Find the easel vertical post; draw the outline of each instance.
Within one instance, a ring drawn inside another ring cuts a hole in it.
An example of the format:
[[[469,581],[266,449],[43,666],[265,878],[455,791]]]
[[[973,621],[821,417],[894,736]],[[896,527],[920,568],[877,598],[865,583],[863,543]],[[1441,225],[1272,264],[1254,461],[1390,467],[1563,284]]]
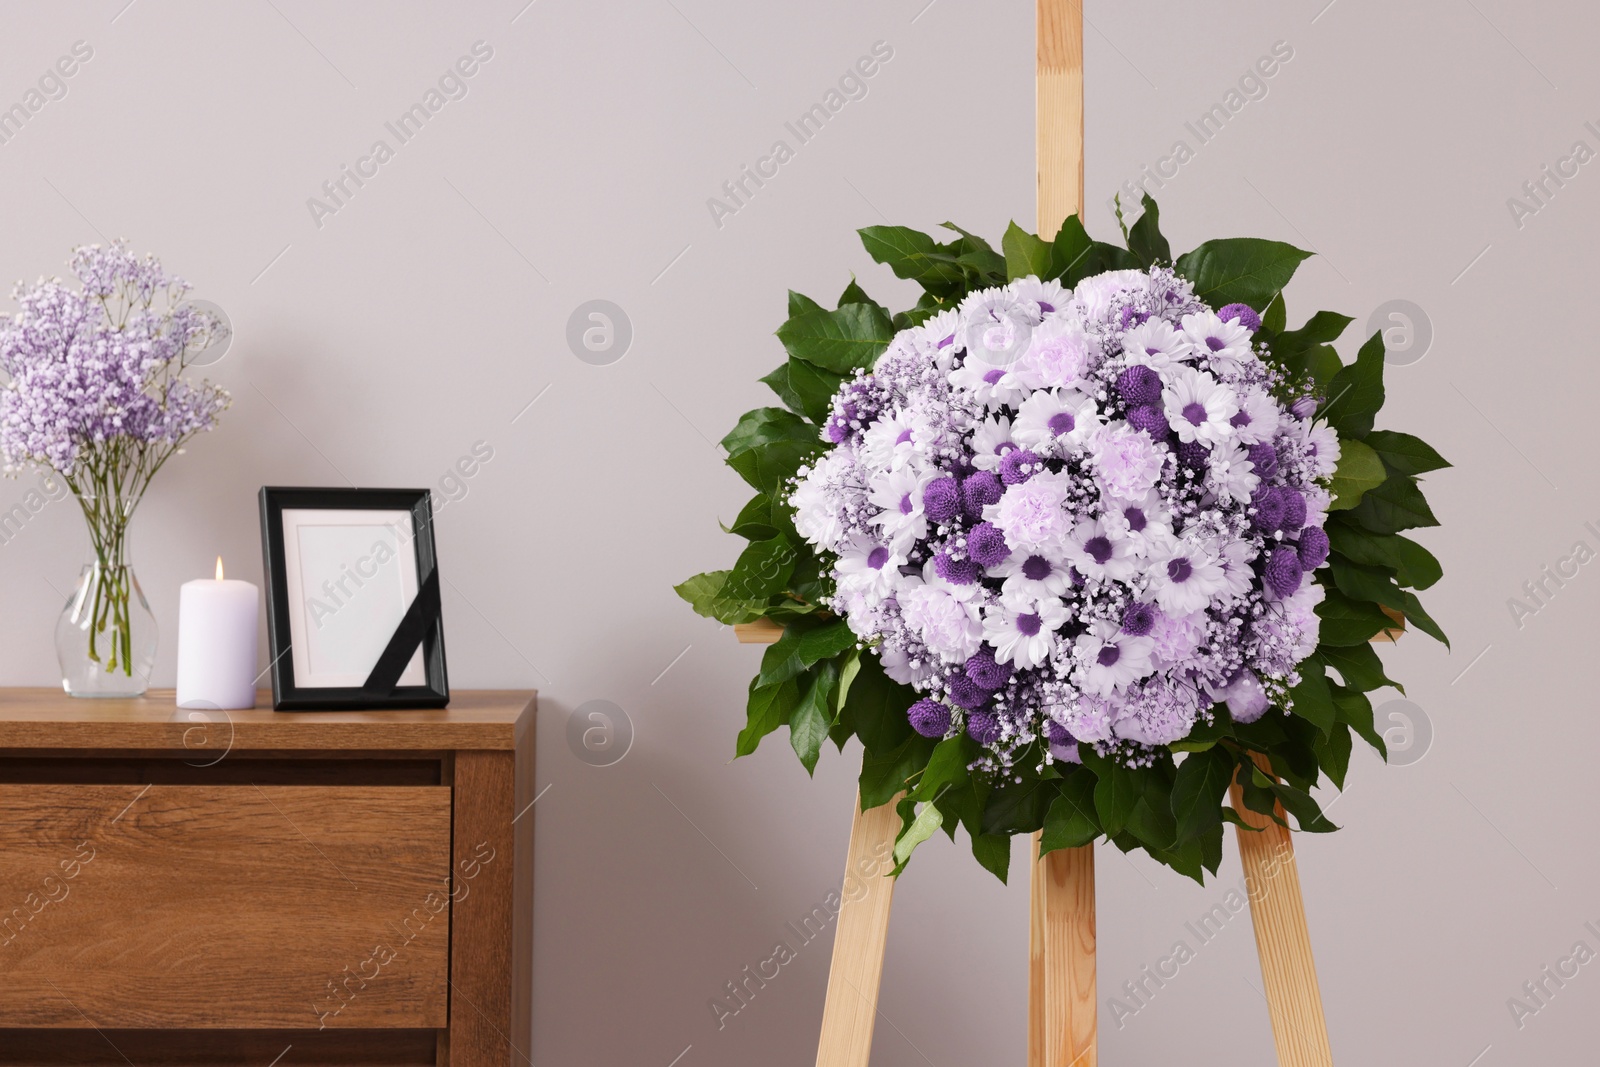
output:
[[[1290,832],[1274,820],[1248,809],[1242,802],[1242,790],[1236,783],[1232,788],[1233,807],[1257,832],[1237,827],[1237,835],[1279,1067],[1332,1067],[1331,1051],[1313,959],[1306,916]],[[1252,754],[1262,771],[1270,774],[1270,766],[1261,755]]]
[[[1029,1046],[1029,1067],[1096,1067],[1096,930],[1094,856],[1093,845],[1038,856],[1039,834],[1032,837]],[[1068,215],[1082,215],[1084,192],[1084,128],[1082,0],[1037,0],[1037,220],[1040,237],[1052,239]]]
[[[820,1067],[868,1067],[895,880],[887,876],[893,867],[892,848],[900,823],[895,798],[886,804],[864,812],[855,804],[845,872],[845,888],[865,887],[855,900],[850,892],[844,892],[836,929],[816,1065]]]

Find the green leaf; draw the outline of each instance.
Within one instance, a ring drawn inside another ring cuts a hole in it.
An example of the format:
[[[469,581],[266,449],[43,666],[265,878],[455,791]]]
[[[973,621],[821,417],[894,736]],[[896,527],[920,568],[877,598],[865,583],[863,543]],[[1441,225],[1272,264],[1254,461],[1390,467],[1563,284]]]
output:
[[[1145,270],[1158,265],[1169,265],[1173,262],[1167,239],[1159,232],[1159,211],[1155,201],[1146,192],[1141,199],[1143,212],[1128,231],[1127,238],[1128,248],[1139,260]]]
[[[1212,722],[1198,720],[1188,735],[1181,740],[1167,744],[1168,750],[1174,752],[1202,752],[1212,748],[1222,739],[1232,736],[1233,724],[1225,704],[1215,704],[1212,709]]]
[[[763,738],[788,721],[791,714],[800,701],[799,685],[793,678],[766,688],[757,687],[752,678],[747,705],[747,724],[739,733],[736,745],[736,756],[741,757],[753,753]]]
[[[1285,288],[1300,263],[1311,254],[1282,242],[1251,238],[1235,238],[1209,241],[1176,259],[1176,272],[1194,282],[1196,296],[1215,307],[1233,303],[1243,303],[1259,311]]]
[[[1261,314],[1263,329],[1272,334],[1281,335],[1286,325],[1286,305],[1280,290],[1271,300]]]
[[[1364,528],[1374,533],[1389,534],[1412,528],[1439,525],[1413,476],[1394,475],[1378,486],[1367,491],[1358,505],[1350,511],[1351,516]]]
[[[1115,245],[1090,239],[1077,215],[1065,219],[1052,243],[1053,253],[1051,271],[1052,276],[1059,278],[1064,287],[1071,288],[1085,277],[1116,269],[1133,269],[1139,266],[1137,258],[1127,250]]]
[[[1315,654],[1300,664],[1301,682],[1289,690],[1292,701],[1292,712],[1316,726],[1324,737],[1331,731],[1336,719],[1336,712],[1326,678],[1323,663]]]
[[[1031,832],[1042,827],[1047,804],[1053,791],[1037,778],[1027,778],[1021,783],[1004,780],[997,782],[984,809],[981,825],[983,832],[1013,834]]]
[[[967,782],[969,775],[968,767],[978,756],[976,744],[964,733],[938,741],[912,795],[918,801],[932,801],[945,790]]]
[[[833,716],[833,701],[838,679],[838,667],[830,661],[822,663],[809,674],[809,682],[798,704],[790,715],[790,744],[809,773],[814,773],[822,743],[827,739]]]
[[[724,599],[764,601],[784,590],[793,571],[798,554],[786,536],[779,535],[770,539],[750,543],[741,554],[719,594]]]
[[[1397,534],[1375,534],[1346,523],[1333,523],[1327,527],[1333,551],[1357,563],[1386,567],[1395,571],[1400,585],[1420,589],[1430,588],[1442,575],[1442,568],[1437,559],[1423,546]]]
[[[1341,455],[1332,477],[1330,488],[1333,497],[1328,510],[1343,510],[1356,507],[1365,492],[1382,484],[1389,476],[1383,462],[1375,451],[1358,438],[1341,439]]]
[[[894,329],[886,310],[874,304],[856,303],[845,305],[833,311],[812,310],[790,317],[776,332],[789,355],[836,373],[847,374],[857,368],[870,368],[894,336]]]
[[[803,294],[790,290],[788,294],[788,301],[787,310],[790,317],[812,310],[824,310],[818,303]]]
[[[1373,709],[1370,701],[1365,694],[1342,686],[1330,685],[1340,722],[1346,724],[1364,739],[1386,759],[1386,745],[1382,737],[1375,729]]]
[[[837,305],[841,308],[848,304],[857,303],[871,304],[875,306],[881,306],[863,291],[853,276],[852,279],[840,296]]]
[[[859,657],[857,671],[848,693],[848,704],[841,693],[841,706],[847,710],[855,732],[869,752],[880,753],[891,751],[905,742],[912,732],[906,713],[917,695],[909,687],[896,682],[885,674],[875,653]]]
[[[1008,836],[1000,835],[980,834],[972,837],[972,847],[973,855],[983,867],[991,872],[1004,884],[1007,880],[1011,848],[1011,840]]]
[[[1301,327],[1292,331],[1281,331],[1274,351],[1299,352],[1316,345],[1326,345],[1336,340],[1353,319],[1347,316],[1327,311],[1318,311]]]
[[[1442,628],[1426,613],[1417,597],[1408,590],[1402,593],[1405,603],[1403,611],[1408,623],[1449,647],[1450,643]]]
[[[893,855],[898,865],[906,864],[916,847],[933,836],[943,826],[943,816],[933,804],[929,803],[923,806],[909,827],[903,828],[893,847]]]
[[[1405,606],[1402,591],[1393,584],[1392,575],[1387,569],[1357,564],[1338,556],[1330,557],[1330,570],[1336,587],[1353,600],[1373,602],[1402,612]]]
[[[763,602],[756,600],[723,599],[721,592],[731,571],[713,571],[696,575],[673,588],[699,614],[729,625],[751,621],[762,616],[764,607]]]
[[[773,685],[787,678],[793,677],[820,660],[833,657],[853,646],[856,639],[845,621],[840,620],[818,627],[788,626],[780,639],[765,649],[758,681],[759,686]]]
[[[1335,786],[1343,791],[1353,744],[1349,727],[1342,723],[1337,723],[1327,737],[1319,739],[1316,746],[1316,752],[1319,763]]]
[[[929,235],[902,226],[873,226],[858,231],[867,252],[876,261],[890,267],[897,277],[914,281],[929,292],[945,296],[953,295],[966,289],[966,275],[950,256],[940,253],[937,243]]]
[[[1375,415],[1384,403],[1385,393],[1382,376],[1384,365],[1384,350],[1381,333],[1376,333],[1359,349],[1356,361],[1342,368],[1328,384],[1329,400],[1319,413],[1337,432],[1341,440],[1364,437],[1372,430]]]
[[[1329,667],[1334,668],[1347,687],[1360,692],[1365,692],[1384,687],[1392,687],[1404,693],[1403,687],[1386,676],[1381,659],[1370,643],[1347,646],[1323,646],[1318,651]]]
[[[775,536],[778,531],[772,520],[771,498],[763,494],[757,494],[743,507],[736,517],[732,526],[724,527],[725,532],[737,535],[751,541],[766,540]]]
[[[831,412],[833,398],[848,377],[820,368],[804,360],[791,358],[786,366],[788,386],[798,402],[798,411],[819,427]]]
[[[1265,788],[1269,789],[1288,813],[1294,816],[1299,829],[1304,832],[1323,833],[1335,831],[1339,828],[1326,819],[1316,801],[1310,794],[1291,785],[1268,778],[1257,768],[1252,773],[1258,785],[1265,783]]]
[[[1128,822],[1143,793],[1143,771],[1129,768],[1106,759],[1096,770],[1099,776],[1094,793],[1096,813],[1107,834],[1113,836],[1128,828]]]
[[[821,448],[816,429],[794,413],[777,408],[762,408],[747,413],[721,443],[728,453],[726,460],[750,485],[765,493],[771,493],[791,477],[806,458]]]
[[[1322,644],[1341,646],[1351,646],[1365,643],[1378,633],[1390,627],[1393,622],[1376,605],[1352,599],[1335,589],[1329,589],[1324,600],[1314,609],[1321,620],[1319,639]]]
[[[1043,279],[1050,277],[1053,260],[1053,250],[1051,244],[1024,230],[1012,220],[1001,241],[1009,280],[1032,276]]]
[[[1205,751],[1192,754],[1177,766],[1171,797],[1171,808],[1176,820],[1176,836],[1179,843],[1192,840],[1221,822],[1221,803],[1233,779],[1236,762],[1234,756],[1224,748],[1214,747]]]
[[[1065,774],[1059,785],[1057,795],[1051,803],[1046,815],[1040,846],[1040,855],[1060,849],[1084,846],[1092,842],[1103,832],[1095,816],[1094,793],[1096,782],[1094,774],[1081,766]]]
[[[757,380],[767,385],[783,402],[786,408],[798,414],[805,415],[801,401],[797,393],[791,388],[789,380],[789,361]]]
[[[1366,435],[1366,443],[1376,451],[1389,469],[1398,474],[1416,475],[1452,466],[1437,451],[1413,435],[1387,430],[1374,430]]]
[[[863,755],[862,768],[858,781],[862,810],[865,811],[889,802],[897,794],[906,789],[906,782],[911,775],[926,765],[934,746],[933,741],[913,734],[901,746],[882,754],[867,752]]]

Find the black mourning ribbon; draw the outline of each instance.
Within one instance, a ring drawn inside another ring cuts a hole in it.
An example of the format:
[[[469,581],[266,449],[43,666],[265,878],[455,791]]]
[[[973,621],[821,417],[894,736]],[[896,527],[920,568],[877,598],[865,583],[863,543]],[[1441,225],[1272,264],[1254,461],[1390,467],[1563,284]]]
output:
[[[392,694],[406,666],[429,631],[438,623],[441,613],[441,597],[438,573],[437,568],[429,573],[362,687],[363,694],[376,697],[386,697]]]

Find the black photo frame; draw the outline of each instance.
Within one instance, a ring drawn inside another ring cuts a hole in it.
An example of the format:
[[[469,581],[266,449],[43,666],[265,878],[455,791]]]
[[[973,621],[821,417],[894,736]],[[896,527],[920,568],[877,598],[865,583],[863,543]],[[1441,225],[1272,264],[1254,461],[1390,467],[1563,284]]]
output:
[[[430,493],[424,489],[368,489],[266,486],[259,493],[274,710],[295,711],[445,707],[449,699]]]

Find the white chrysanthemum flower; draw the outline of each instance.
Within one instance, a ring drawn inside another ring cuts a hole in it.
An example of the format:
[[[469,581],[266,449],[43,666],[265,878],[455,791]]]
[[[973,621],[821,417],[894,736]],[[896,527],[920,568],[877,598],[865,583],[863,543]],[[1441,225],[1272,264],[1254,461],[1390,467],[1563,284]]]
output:
[[[1187,362],[1195,357],[1195,348],[1187,336],[1162,318],[1151,318],[1142,324],[1126,331],[1122,337],[1123,350],[1132,362],[1149,366],[1159,371],[1177,363]]]
[[[1230,421],[1238,409],[1238,400],[1232,390],[1206,372],[1179,366],[1172,371],[1162,394],[1163,407],[1169,422],[1181,441],[1186,443],[1196,441],[1211,445],[1234,436],[1234,428]]]
[[[1270,440],[1275,436],[1280,426],[1282,413],[1277,401],[1263,389],[1256,388],[1247,390],[1240,399],[1238,411],[1231,417],[1230,423],[1234,428],[1236,438],[1244,445],[1251,445]]]
[[[1213,370],[1221,374],[1233,374],[1238,372],[1244,364],[1255,359],[1251,346],[1252,332],[1236,319],[1224,322],[1212,310],[1183,316],[1182,323],[1183,332],[1191,342],[1200,358],[1208,360]]]
[[[1099,518],[1086,518],[1077,523],[1066,540],[1063,553],[1081,575],[1087,578],[1111,581],[1127,579],[1137,571],[1134,542]]]
[[[804,475],[788,501],[794,509],[796,530],[809,542],[828,551],[836,551],[845,534],[844,509],[841,505],[840,485],[855,466],[854,456],[846,449],[837,449],[822,456]]]
[[[1131,289],[1145,289],[1148,285],[1148,274],[1138,270],[1119,270],[1106,272],[1081,279],[1074,290],[1074,297],[1077,307],[1090,323],[1100,323],[1104,321],[1114,298],[1119,294]]]
[[[1066,289],[1056,280],[1043,281],[1036,276],[1031,275],[1012,282],[1008,287],[1016,298],[1025,305],[1032,304],[1041,317],[1063,310],[1072,298],[1072,292]]]
[[[869,467],[879,470],[896,469],[911,461],[917,454],[917,446],[913,439],[912,418],[906,412],[897,412],[882,417],[863,433],[860,451],[861,458]]]
[[[1104,519],[1108,527],[1132,543],[1136,554],[1146,557],[1151,557],[1165,552],[1172,543],[1173,536],[1170,513],[1159,491],[1152,490],[1141,500],[1128,501],[1106,496],[1102,502],[1105,508]]]
[[[948,380],[953,388],[972,397],[990,411],[1019,404],[1025,394],[1025,389],[1008,364],[992,364],[981,358],[974,358],[969,354],[962,365],[949,372]]]
[[[882,532],[892,551],[905,555],[916,542],[927,535],[928,524],[923,502],[923,491],[939,472],[935,469],[920,470],[908,465],[898,469],[881,472],[872,477],[867,499],[880,510],[871,520]]]
[[[839,550],[835,572],[840,589],[859,593],[872,605],[890,595],[899,583],[899,567],[907,561],[905,555],[862,535],[854,535]]]
[[[1089,631],[1079,636],[1075,643],[1075,657],[1079,665],[1075,678],[1079,686],[1089,693],[1104,698],[1149,675],[1153,669],[1151,654],[1153,643],[1149,637],[1127,635],[1114,623],[1102,620],[1095,623]]]
[[[1012,438],[1017,444],[1043,456],[1053,455],[1064,456],[1101,427],[1097,406],[1091,398],[1074,390],[1058,389],[1037,391],[1023,401],[1012,429]]]
[[[1057,631],[1067,619],[1066,609],[1057,598],[1038,602],[1029,600],[1004,598],[1000,603],[989,606],[984,612],[984,641],[995,649],[996,662],[1013,664],[1020,669],[1031,669],[1046,661],[1055,647]]]
[[[1248,503],[1260,480],[1246,448],[1230,442],[1219,445],[1212,450],[1209,457],[1207,484],[1218,497],[1240,504]]]
[[[995,470],[1006,453],[1015,449],[1018,445],[1014,438],[1011,420],[1004,416],[996,416],[982,422],[974,432],[971,443],[972,451],[972,465],[979,470]]]
[[[1002,596],[1038,601],[1065,596],[1069,582],[1068,563],[1055,551],[1040,551],[1026,554],[1014,552],[1001,564],[987,569],[990,577],[1003,579]]]
[[[1223,569],[1212,554],[1203,546],[1180,540],[1165,558],[1156,560],[1147,572],[1151,580],[1150,587],[1161,610],[1173,616],[1184,616],[1205,608],[1225,584]]]
[[[1305,420],[1297,423],[1296,436],[1308,455],[1318,478],[1331,476],[1336,467],[1341,454],[1340,444],[1337,434],[1326,422]]]
[[[1212,545],[1212,552],[1223,572],[1223,583],[1220,592],[1228,601],[1236,601],[1248,595],[1255,581],[1255,574],[1250,564],[1258,554],[1250,542],[1243,540],[1231,540],[1220,546]]]

